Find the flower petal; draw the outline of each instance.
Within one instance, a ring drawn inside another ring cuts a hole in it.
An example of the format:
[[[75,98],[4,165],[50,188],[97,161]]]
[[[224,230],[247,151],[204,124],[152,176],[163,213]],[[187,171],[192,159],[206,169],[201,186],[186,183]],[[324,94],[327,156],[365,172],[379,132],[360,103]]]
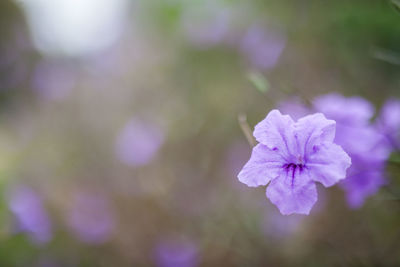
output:
[[[253,149],[252,154],[249,161],[245,165],[238,175],[238,179],[243,183],[251,187],[256,187],[262,185],[266,185],[272,179],[278,176],[282,168],[285,163],[282,157],[278,151],[269,149],[268,147],[262,144],[257,144]]]
[[[384,105],[382,108],[378,121],[380,125],[385,132],[398,132],[400,129],[400,100],[388,100]]]
[[[283,215],[287,215],[295,213],[308,215],[311,209],[317,200],[317,192],[315,183],[311,181],[307,170],[303,169],[302,171],[298,170],[294,175],[291,170],[287,171],[285,170],[281,171],[281,175],[275,179],[273,179],[267,189],[266,195],[274,205],[275,204]]]
[[[336,120],[338,124],[339,123],[349,125],[366,125],[369,123],[369,119],[373,116],[374,112],[374,107],[366,100],[360,97],[348,97],[348,98],[336,93],[333,93],[317,97],[314,101],[313,104],[316,110],[325,114],[328,118]]]
[[[289,115],[283,115],[277,110],[272,110],[266,117],[265,119],[258,123],[255,127],[253,134],[257,141],[267,146],[268,148],[273,149],[277,148],[283,154],[287,156],[291,154],[292,149],[295,148],[293,134],[294,136],[294,122]]]
[[[324,142],[332,143],[335,137],[336,122],[332,120],[328,120],[324,115],[320,113],[316,113],[299,119],[295,126],[297,128],[295,129],[296,133],[295,135],[297,142],[298,148],[300,155],[305,155],[311,152],[314,146],[314,145],[318,145]]]
[[[340,180],[346,178],[346,171],[351,164],[351,159],[343,149],[339,146],[335,144],[325,144],[327,143],[321,145],[314,148],[314,153],[313,153],[307,157],[307,167],[309,171],[311,179],[317,182],[321,183],[326,187],[332,186]]]
[[[370,196],[375,194],[386,182],[384,175],[385,161],[378,160],[372,161],[368,158],[364,158],[354,157],[352,165],[349,169],[348,172],[347,178],[340,183],[340,185],[346,192],[347,202],[351,208],[358,208],[362,206],[366,198]]]
[[[379,188],[385,184],[385,180],[383,176],[383,172],[379,171],[367,171],[365,172],[361,172],[356,175],[349,177],[343,181],[342,186],[345,189],[347,201],[350,207],[356,209],[361,207],[364,203],[366,198],[375,194],[379,189]]]
[[[350,154],[352,157],[356,155],[365,158],[370,158],[373,160],[386,160],[390,153],[390,146],[385,142],[385,138],[378,129],[371,126],[355,127],[350,127],[345,125],[337,124],[337,134],[335,138],[335,142],[344,148],[346,152]]]

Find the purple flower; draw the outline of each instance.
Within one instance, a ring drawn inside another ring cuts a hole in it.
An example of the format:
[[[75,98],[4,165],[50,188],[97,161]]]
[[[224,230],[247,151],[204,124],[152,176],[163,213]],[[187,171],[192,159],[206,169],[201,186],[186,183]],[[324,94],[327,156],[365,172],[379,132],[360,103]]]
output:
[[[279,31],[267,28],[263,28],[256,25],[249,28],[241,42],[241,51],[253,66],[260,69],[265,70],[269,69],[275,66],[285,46],[286,42],[286,37]]]
[[[194,45],[200,49],[207,49],[213,46],[220,44],[228,39],[230,31],[231,25],[232,15],[230,10],[216,6],[205,8],[210,10],[202,10],[198,8],[194,9],[193,11],[189,10],[183,17],[183,24],[184,32],[188,40]]]
[[[400,100],[388,100],[382,108],[380,115],[377,120],[377,126],[381,131],[387,139],[387,140],[391,147],[396,148],[394,149],[400,150]]]
[[[125,127],[118,136],[115,148],[117,157],[121,162],[134,167],[145,165],[151,161],[156,155],[164,140],[164,136],[163,133],[159,127],[153,123],[132,119]]]
[[[33,242],[40,244],[49,242],[52,237],[52,229],[50,219],[43,205],[41,197],[32,189],[30,187],[21,185],[10,192],[8,200],[8,206],[11,211],[15,216],[17,220],[19,229],[24,232],[28,233],[31,238]]]
[[[156,266],[161,267],[193,267],[198,266],[199,262],[198,255],[198,248],[194,243],[187,240],[183,241],[182,240],[168,239],[160,242],[156,247],[155,252]]]
[[[374,194],[385,182],[383,175],[385,161],[389,154],[389,149],[384,141],[384,137],[377,128],[372,125],[370,121],[374,113],[374,108],[369,102],[360,97],[352,97],[346,98],[338,94],[328,94],[315,99],[314,106],[317,110],[324,113],[330,119],[337,121],[335,142],[343,147],[353,160],[353,164],[348,171],[348,178],[343,181],[340,185],[346,192],[348,203],[350,207],[357,208],[362,205],[366,197]]]
[[[354,97],[346,98],[338,94],[329,94],[315,98],[314,105],[316,111],[321,112],[328,118],[335,120],[337,124],[335,142],[342,146],[347,153],[367,156],[372,149],[375,149],[375,154],[370,156],[376,157],[386,158],[388,154],[384,146],[379,146],[383,140],[383,136],[369,123],[374,113],[374,107],[367,101],[360,97]]]
[[[363,205],[366,198],[376,193],[380,187],[386,183],[384,176],[384,161],[380,160],[376,161],[369,161],[362,158],[358,158],[354,155],[352,158],[352,166],[349,168],[347,178],[341,183],[341,187],[346,191],[346,196],[348,204],[352,208],[359,208]]]
[[[283,115],[277,110],[272,110],[265,119],[255,126],[254,135],[259,144],[254,147],[250,159],[239,173],[238,177],[240,181],[251,187],[266,185],[270,183],[267,189],[267,196],[279,209],[282,214],[287,215],[295,213],[308,215],[317,198],[317,192],[315,182],[320,182],[326,187],[332,186],[346,176],[346,170],[351,164],[351,160],[341,147],[333,143],[335,135],[335,121],[326,119],[322,114],[318,113],[301,118],[295,123],[289,115]]]
[[[69,226],[81,241],[88,243],[99,244],[108,241],[111,236],[114,229],[115,223],[111,207],[108,199],[101,195],[88,192],[81,192],[74,197],[72,208],[67,216]]]
[[[324,114],[328,117],[335,117],[336,122],[344,125],[355,126],[364,126],[368,124],[370,119],[374,113],[374,108],[369,102],[364,99],[360,97],[352,97],[346,98],[339,94],[335,93],[324,95],[316,98],[313,104],[316,109]]]

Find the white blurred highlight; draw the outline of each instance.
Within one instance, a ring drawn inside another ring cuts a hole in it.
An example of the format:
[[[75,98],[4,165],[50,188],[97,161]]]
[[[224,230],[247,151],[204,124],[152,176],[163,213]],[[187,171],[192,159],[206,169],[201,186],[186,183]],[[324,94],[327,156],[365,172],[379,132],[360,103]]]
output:
[[[81,56],[98,52],[112,45],[118,38],[121,33],[126,16],[129,0],[17,0],[22,6],[26,14],[36,47],[44,54],[56,55]]]

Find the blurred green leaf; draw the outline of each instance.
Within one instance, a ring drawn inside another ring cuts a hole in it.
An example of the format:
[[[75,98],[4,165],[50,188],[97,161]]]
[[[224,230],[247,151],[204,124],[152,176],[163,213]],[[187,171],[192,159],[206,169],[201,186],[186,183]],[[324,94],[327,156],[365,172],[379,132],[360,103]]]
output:
[[[398,153],[394,153],[396,154],[392,154],[390,157],[389,162],[396,164],[400,164],[400,154]]]
[[[385,49],[384,49],[377,48],[372,51],[372,56],[376,59],[380,60],[393,65],[400,65],[400,55],[397,53],[393,51]]]
[[[269,90],[270,86],[269,82],[268,81],[265,76],[258,72],[252,72],[248,73],[247,77],[256,89],[262,93],[266,93]]]
[[[390,1],[393,8],[398,12],[400,12],[400,0],[392,0]]]

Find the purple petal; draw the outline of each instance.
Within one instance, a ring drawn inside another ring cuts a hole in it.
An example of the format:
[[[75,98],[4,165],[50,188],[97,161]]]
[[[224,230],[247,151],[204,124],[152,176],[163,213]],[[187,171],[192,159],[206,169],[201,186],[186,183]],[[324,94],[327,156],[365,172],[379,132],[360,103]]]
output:
[[[346,98],[337,94],[331,94],[319,97],[313,102],[316,109],[324,113],[328,118],[337,121],[336,130],[335,143],[339,144],[348,153],[352,156],[355,154],[371,154],[371,149],[375,152],[374,157],[379,157],[386,158],[389,152],[388,149],[383,146],[384,137],[381,133],[371,126],[369,121],[374,112],[373,106],[367,101],[359,97]]]
[[[346,183],[342,186],[345,188],[347,195],[347,202],[351,208],[360,208],[364,203],[366,198],[372,195],[374,195],[385,182],[381,172],[377,171],[373,172],[369,171],[367,172],[359,173],[358,175],[352,176],[345,180],[352,180],[348,184]]]
[[[384,161],[377,161],[373,162],[368,159],[364,158],[360,158],[356,157],[353,161],[354,162],[348,171],[348,177],[340,184],[342,188],[346,191],[347,201],[351,208],[360,208],[363,204],[366,198],[376,193],[379,189],[379,188],[385,184],[384,171]]]
[[[151,162],[164,142],[164,135],[162,130],[156,124],[136,119],[132,119],[125,127],[118,136],[115,147],[116,155],[119,160],[124,163],[131,166],[136,167],[145,165]]]
[[[257,141],[265,145],[271,149],[278,149],[283,154],[287,157],[292,154],[292,149],[295,147],[294,142],[294,122],[289,115],[283,115],[277,110],[272,110],[266,117],[265,119],[258,123],[255,127],[253,134]]]
[[[273,179],[267,189],[266,194],[272,203],[277,206],[280,211],[283,215],[289,215],[295,213],[308,215],[311,209],[317,200],[317,192],[315,183],[311,181],[307,170],[298,170],[294,175],[291,171],[282,170],[281,175],[275,179]]]
[[[108,241],[112,235],[115,225],[115,221],[111,205],[106,197],[102,195],[89,192],[80,192],[73,200],[73,205],[68,215],[68,225],[81,241],[88,243],[99,244]]]
[[[375,128],[369,125],[361,127],[352,127],[341,124],[337,124],[337,134],[335,138],[335,142],[340,145],[353,157],[353,155],[360,155],[364,157],[371,157],[377,159],[386,160],[389,155],[390,150],[386,143],[383,135]]]
[[[366,125],[372,117],[374,113],[374,107],[366,100],[360,97],[353,97],[347,98],[335,93],[322,96],[315,99],[313,103],[316,110],[325,114],[328,118],[333,119],[338,123],[350,125]]]
[[[183,14],[182,26],[186,37],[194,46],[200,49],[208,49],[224,42],[230,35],[232,19],[232,10],[216,5],[204,5],[205,9],[199,8],[190,9]]]
[[[251,187],[255,187],[268,184],[269,181],[277,177],[281,171],[285,161],[277,150],[271,150],[266,146],[262,144],[257,144],[253,149],[252,154],[249,161],[245,165],[238,175],[239,181]]]
[[[388,100],[384,105],[381,112],[381,116],[380,118],[381,120],[384,124],[386,126],[391,130],[399,130],[400,128],[400,101],[398,100]]]
[[[19,226],[20,230],[28,233],[32,240],[36,243],[40,244],[49,242],[52,238],[52,228],[49,216],[46,211],[41,198],[34,190],[27,186],[21,185],[12,191],[8,200],[9,208],[17,219]]]
[[[400,148],[400,100],[389,100],[383,105],[381,113],[377,120],[377,124],[382,133],[383,133],[391,144],[393,146],[396,148]]]
[[[326,144],[316,147],[314,153],[308,156],[307,161],[307,167],[309,171],[311,177],[314,181],[322,183],[326,188],[333,185],[342,179],[346,178],[346,171],[351,164],[351,158],[347,154],[339,145],[333,144]]]
[[[163,240],[156,246],[155,253],[156,266],[163,267],[193,267],[198,266],[199,258],[198,248],[195,243],[188,240],[176,240],[172,239],[170,240]]]
[[[307,153],[312,153],[313,147],[320,144],[325,142],[332,143],[334,139],[335,135],[335,131],[336,125],[335,121],[326,119],[324,115],[320,113],[316,113],[299,119],[295,126],[296,128],[296,132],[295,137],[297,141],[298,151],[301,155],[307,155]]]
[[[286,43],[286,39],[285,35],[281,32],[271,28],[264,28],[258,25],[254,25],[248,29],[241,42],[240,47],[241,51],[248,60],[254,67],[262,69],[267,70],[275,66],[279,58],[285,47]]]

